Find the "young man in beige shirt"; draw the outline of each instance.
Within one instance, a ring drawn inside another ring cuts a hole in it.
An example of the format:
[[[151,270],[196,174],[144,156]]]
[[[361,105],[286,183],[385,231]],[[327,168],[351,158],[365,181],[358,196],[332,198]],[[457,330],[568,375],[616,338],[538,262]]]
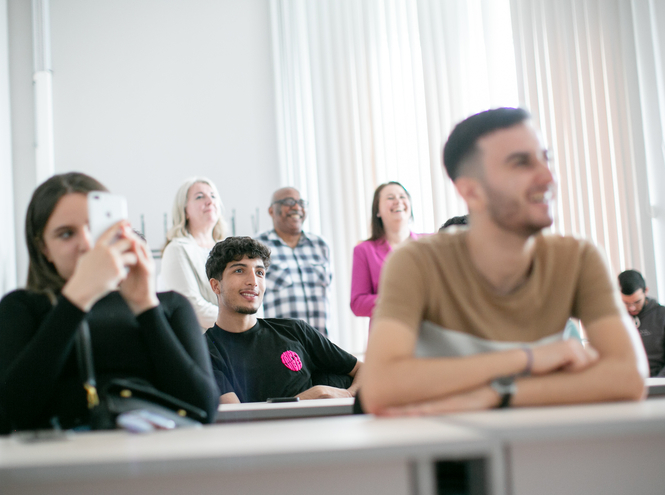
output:
[[[444,149],[444,166],[469,209],[470,228],[450,234],[445,232],[414,242],[395,252],[384,268],[367,351],[361,394],[366,411],[379,414],[427,414],[501,407],[641,399],[648,368],[638,335],[631,325],[605,262],[593,245],[575,238],[540,234],[553,223],[551,207],[556,184],[548,165],[548,154],[526,111],[504,107],[475,115],[456,125]],[[582,320],[590,343],[585,349],[578,340],[562,340],[562,330],[570,316]]]

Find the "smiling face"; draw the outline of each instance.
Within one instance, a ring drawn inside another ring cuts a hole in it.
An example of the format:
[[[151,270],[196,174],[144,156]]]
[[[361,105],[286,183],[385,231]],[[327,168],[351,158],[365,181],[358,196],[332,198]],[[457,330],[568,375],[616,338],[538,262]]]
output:
[[[411,207],[410,200],[405,190],[400,186],[396,184],[389,184],[382,189],[380,193],[379,199],[378,216],[382,219],[384,223],[399,222],[408,221],[411,216]]]
[[[211,279],[211,286],[218,297],[220,308],[237,313],[251,315],[256,313],[261,305],[265,288],[265,267],[262,258],[250,258],[246,256],[238,261],[232,261],[227,264],[222,275],[221,280]]]
[[[57,272],[64,280],[68,280],[74,272],[79,256],[91,249],[92,245],[88,222],[87,196],[81,193],[70,193],[62,197],[57,203],[45,226],[43,234],[43,244],[42,251],[47,260],[53,264]]]
[[[278,234],[283,233],[290,235],[297,235],[301,233],[303,223],[306,218],[306,211],[305,207],[297,203],[291,206],[280,204],[279,201],[291,198],[297,201],[301,199],[299,192],[295,189],[291,188],[284,188],[275,192],[272,199],[272,204],[269,209],[269,213],[273,220],[274,227]]]
[[[528,237],[551,225],[554,221],[551,208],[555,187],[555,181],[548,165],[547,151],[534,128],[527,121],[504,129],[500,129],[478,139],[477,145],[483,168],[478,179],[484,192],[481,206],[497,226],[504,230]]]
[[[185,210],[187,221],[187,227],[190,233],[195,234],[202,231],[213,228],[219,219],[219,200],[216,196],[211,186],[205,183],[197,182],[191,186],[188,192]]]

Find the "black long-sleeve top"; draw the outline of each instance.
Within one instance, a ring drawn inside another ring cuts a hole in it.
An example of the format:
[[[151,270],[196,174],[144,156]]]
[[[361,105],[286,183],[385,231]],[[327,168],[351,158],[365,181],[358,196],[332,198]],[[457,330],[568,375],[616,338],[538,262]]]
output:
[[[147,381],[160,390],[206,411],[210,420],[214,421],[219,395],[212,373],[209,354],[192,307],[184,297],[174,292],[158,293],[160,305],[135,316],[119,293],[114,291],[96,303],[87,314],[61,295],[53,305],[46,295],[19,289],[5,296],[0,303],[0,432],[49,427],[54,416],[67,428],[87,423],[88,416],[86,398],[76,358],[75,337],[80,322],[84,319],[89,323],[95,369],[99,389],[111,378],[139,378]]]

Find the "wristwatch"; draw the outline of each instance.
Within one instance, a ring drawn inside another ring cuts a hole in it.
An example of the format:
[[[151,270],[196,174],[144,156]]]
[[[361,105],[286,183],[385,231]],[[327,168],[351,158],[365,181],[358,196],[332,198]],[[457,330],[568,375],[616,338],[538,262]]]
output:
[[[490,385],[493,390],[500,396],[501,400],[497,407],[498,408],[504,408],[509,407],[513,395],[516,393],[517,387],[513,376],[507,376],[498,378],[492,381]]]

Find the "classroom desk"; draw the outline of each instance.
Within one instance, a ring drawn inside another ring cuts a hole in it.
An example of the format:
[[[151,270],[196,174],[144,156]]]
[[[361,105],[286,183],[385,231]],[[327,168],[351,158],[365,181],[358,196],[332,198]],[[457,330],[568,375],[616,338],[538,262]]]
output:
[[[648,392],[648,398],[654,397],[665,396],[665,378],[654,377],[652,378],[646,378],[646,385]]]
[[[483,459],[489,488],[481,487],[476,492],[504,495],[504,469],[499,444],[466,427],[444,423],[434,418],[410,418],[380,419],[369,416],[336,417],[210,425],[200,429],[167,431],[141,435],[134,435],[119,431],[72,435],[66,440],[32,444],[21,443],[12,437],[0,439],[0,485],[3,495],[47,493],[51,495],[86,493],[144,495],[246,493],[262,493],[274,495],[321,494],[395,494],[434,495],[433,467],[436,460]]]
[[[312,417],[327,416],[350,415],[353,411],[354,398],[330,398],[332,399],[306,400],[296,402],[270,403],[263,402],[232,404],[219,404],[216,423],[230,422]]]
[[[66,440],[32,444],[21,443],[12,437],[0,439],[0,490],[3,495],[46,493],[55,495],[84,493],[141,495],[251,493],[286,495],[311,494],[369,494],[432,495],[436,492],[435,471],[438,460],[469,460],[482,467],[480,480],[470,493],[500,495],[547,494],[660,494],[665,492],[665,470],[662,465],[662,454],[665,450],[665,398],[654,398],[647,401],[571,406],[507,409],[424,418],[378,418],[363,415],[222,424],[196,429],[133,435],[118,431],[74,435]]]
[[[647,401],[535,408],[522,408],[451,415],[439,419],[446,423],[469,427],[491,439],[500,441],[504,447],[507,486],[505,491],[514,495],[537,494],[541,495],[582,493],[587,494],[665,494],[665,472],[662,459],[665,448],[665,398],[654,398]]]

